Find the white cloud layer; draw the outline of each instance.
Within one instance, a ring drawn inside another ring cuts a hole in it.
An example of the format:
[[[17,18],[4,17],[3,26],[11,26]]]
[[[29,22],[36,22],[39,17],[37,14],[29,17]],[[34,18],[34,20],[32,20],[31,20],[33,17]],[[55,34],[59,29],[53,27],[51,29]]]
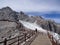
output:
[[[50,20],[50,19],[56,22],[56,23],[60,23],[60,18],[44,18],[49,20]]]
[[[39,12],[44,11],[60,11],[60,5],[59,7],[60,1],[56,0],[0,0],[0,8],[7,6],[8,6],[17,11],[28,11],[26,12],[31,11],[41,11]]]

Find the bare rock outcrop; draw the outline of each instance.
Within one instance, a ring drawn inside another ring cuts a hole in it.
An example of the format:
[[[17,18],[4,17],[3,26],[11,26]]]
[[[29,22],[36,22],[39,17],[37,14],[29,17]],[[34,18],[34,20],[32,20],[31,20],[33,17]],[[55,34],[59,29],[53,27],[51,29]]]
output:
[[[4,29],[4,32],[6,30],[10,31],[10,29],[13,33],[13,30],[19,30],[21,27],[24,28],[22,24],[18,22],[20,21],[18,20],[21,20],[29,22],[35,23],[44,29],[48,30],[59,33],[60,35],[60,30],[59,32],[60,26],[56,26],[58,25],[53,21],[49,20],[46,20],[40,16],[29,16],[23,12],[22,11],[20,12],[13,11],[10,7],[5,7],[1,9],[0,10],[0,22],[1,20],[0,25],[1,26],[2,25],[4,26],[0,27],[0,30],[2,33]],[[13,28],[12,26],[13,24]],[[2,34],[1,32],[0,34]],[[7,21],[8,21],[8,22],[7,23]],[[2,22],[3,23],[1,23],[1,22]],[[6,23],[5,24],[5,22],[6,22]],[[11,25],[10,26],[10,24],[11,24]],[[11,32],[11,34],[12,34],[12,33]]]

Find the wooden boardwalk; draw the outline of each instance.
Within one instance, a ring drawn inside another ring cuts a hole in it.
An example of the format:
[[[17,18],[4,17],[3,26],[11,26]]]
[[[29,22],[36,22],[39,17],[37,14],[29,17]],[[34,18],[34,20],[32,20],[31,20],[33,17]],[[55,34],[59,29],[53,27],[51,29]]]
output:
[[[51,41],[50,40],[46,34],[39,34],[36,38],[31,44],[32,45],[52,45]]]

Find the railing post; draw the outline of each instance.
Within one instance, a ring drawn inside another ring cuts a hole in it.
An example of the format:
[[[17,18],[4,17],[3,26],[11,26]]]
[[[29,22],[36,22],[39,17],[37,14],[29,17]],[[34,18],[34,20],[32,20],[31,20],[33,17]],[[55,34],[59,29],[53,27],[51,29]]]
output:
[[[19,35],[18,37],[18,45],[19,45]]]
[[[57,42],[56,40],[56,45],[58,45]]]
[[[4,41],[4,45],[7,45],[7,38],[5,38]]]
[[[26,32],[24,35],[25,39],[26,42],[26,34],[27,36]]]
[[[32,35],[33,37],[33,33],[32,31]]]

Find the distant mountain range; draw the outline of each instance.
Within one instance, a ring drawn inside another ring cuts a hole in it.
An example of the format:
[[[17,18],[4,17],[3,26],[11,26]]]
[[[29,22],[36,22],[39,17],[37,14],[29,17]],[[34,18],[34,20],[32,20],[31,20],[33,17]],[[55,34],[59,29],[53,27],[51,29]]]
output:
[[[25,12],[28,14],[38,16],[43,16],[49,18],[60,18],[60,12],[53,11],[49,11],[47,12]]]
[[[47,19],[51,19],[56,21],[56,23],[60,23],[60,21],[58,21],[60,18],[60,12],[56,11],[48,11],[44,12],[25,12],[29,15],[41,16]]]

